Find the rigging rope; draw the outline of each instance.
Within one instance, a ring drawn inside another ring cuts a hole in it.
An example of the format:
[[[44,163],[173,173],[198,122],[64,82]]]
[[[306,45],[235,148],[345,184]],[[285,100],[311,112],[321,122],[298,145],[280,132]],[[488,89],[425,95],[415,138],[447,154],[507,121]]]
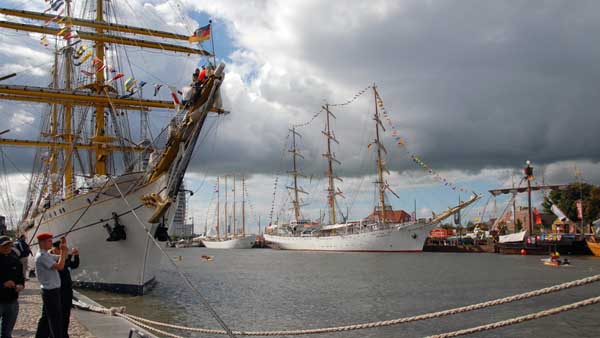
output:
[[[318,112],[314,113],[311,118],[307,121],[303,123],[301,123],[293,124],[292,127],[299,128],[305,127],[311,124],[320,114],[323,110],[323,108],[321,108]]]
[[[391,119],[384,105],[384,103],[381,97],[377,91],[375,91],[376,98],[378,107],[381,108],[382,115],[390,127],[392,136],[396,142],[398,146],[402,148],[411,158],[415,162],[437,180],[444,184],[444,186],[450,187],[452,190],[467,193],[472,193],[477,195],[475,192],[461,187],[450,181],[441,175],[428,165],[421,160],[421,158],[409,150],[406,145],[405,140],[400,136],[400,132]]]
[[[366,329],[390,326],[442,317],[486,308],[531,298],[589,284],[600,281],[600,274],[540,289],[498,299],[456,308],[435,312],[389,320],[342,326],[300,330],[258,331],[232,331],[233,335],[248,336],[276,336],[322,334]],[[210,334],[227,334],[223,330],[187,327],[155,321],[124,313],[115,313],[114,309],[105,309],[98,311],[107,314],[116,315],[147,329],[174,338],[179,338],[180,336],[149,326],[153,325],[192,332]],[[535,319],[557,313],[600,302],[600,296],[580,302],[544,311],[540,313],[524,316],[476,328],[481,331],[495,328],[518,323],[528,320]],[[472,331],[461,334],[466,334],[479,331]],[[440,337],[453,337],[449,335]]]
[[[236,338],[228,326],[210,304],[200,291],[185,275],[180,268],[171,257],[171,256],[167,254],[151,233],[147,230],[144,224],[128,201],[116,182],[111,178],[109,178],[113,183],[116,189],[119,193],[122,199],[146,233],[149,238],[174,267],[179,276],[180,276],[188,287],[197,294],[203,304],[223,329],[223,334],[227,334],[230,338]]]
[[[361,96],[368,90],[372,88],[372,85],[370,85],[361,90],[353,96],[353,98],[347,101],[342,103],[330,104],[329,103],[329,107],[345,106],[350,104],[352,103]]]
[[[85,209],[73,223],[67,231],[60,235],[65,237],[72,232],[74,228],[81,219],[87,212],[91,206],[92,206],[99,196],[104,190],[106,186],[110,179],[107,179],[106,181],[91,201],[90,201]],[[41,216],[37,226],[33,234],[30,236],[28,244],[31,245],[33,239],[39,230],[47,210],[51,208],[45,208]],[[97,223],[103,223],[103,220]]]

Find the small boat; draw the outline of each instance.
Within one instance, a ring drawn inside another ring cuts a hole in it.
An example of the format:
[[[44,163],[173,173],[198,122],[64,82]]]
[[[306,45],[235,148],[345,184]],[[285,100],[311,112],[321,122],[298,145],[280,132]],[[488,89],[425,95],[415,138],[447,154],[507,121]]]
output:
[[[560,261],[553,260],[549,259],[542,259],[544,265],[553,266],[557,267],[561,265]]]
[[[560,258],[560,254],[556,251],[555,251],[551,253],[549,258],[547,258],[541,259],[544,265],[552,266],[556,267],[563,266],[569,266],[570,264],[569,260],[566,258],[562,260]]]
[[[600,257],[600,241],[593,236],[589,236],[591,237],[586,238],[586,243],[588,247],[595,257]]]
[[[512,233],[514,234],[503,235],[499,236],[499,243],[514,243],[518,242],[521,243],[525,240],[527,235],[527,231],[520,231],[522,232]]]

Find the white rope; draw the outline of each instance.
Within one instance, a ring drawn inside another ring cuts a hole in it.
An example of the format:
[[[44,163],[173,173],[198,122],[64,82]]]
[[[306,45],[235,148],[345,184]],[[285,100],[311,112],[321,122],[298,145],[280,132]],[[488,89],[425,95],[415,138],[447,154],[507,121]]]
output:
[[[471,328],[425,337],[428,338],[441,338],[454,337],[485,331],[491,330],[532,320],[537,319],[582,307],[595,304],[600,302],[600,296],[598,296],[574,303],[553,308],[535,313],[530,314],[514,318],[493,323]]]
[[[195,285],[187,278],[174,261],[164,250],[156,240],[152,234],[146,229],[144,224],[128,201],[116,182],[109,176],[110,181],[112,181],[116,189],[121,196],[123,201],[131,211],[134,216],[149,238],[174,267],[176,272],[183,280],[186,285],[196,293],[205,307],[219,324],[220,324],[223,329],[223,334],[228,334],[231,338],[235,338],[235,336],[227,325],[222,319]]]
[[[389,326],[430,319],[472,311],[526,299],[596,282],[600,281],[600,274],[585,278],[548,287],[528,292],[462,307],[430,313],[390,320],[334,327],[298,330],[260,331],[233,331],[233,335],[248,336],[274,336],[297,335],[320,334],[373,328]],[[109,309],[108,311],[115,315],[122,317],[135,324],[143,323],[180,330],[209,334],[227,334],[224,330],[188,327],[154,321],[128,314],[113,311]],[[141,326],[150,330],[147,325]],[[156,332],[164,334],[155,330],[159,329],[151,328]],[[172,335],[173,338],[178,338],[179,336]],[[576,307],[588,305],[587,303]],[[566,307],[575,306],[572,304]]]

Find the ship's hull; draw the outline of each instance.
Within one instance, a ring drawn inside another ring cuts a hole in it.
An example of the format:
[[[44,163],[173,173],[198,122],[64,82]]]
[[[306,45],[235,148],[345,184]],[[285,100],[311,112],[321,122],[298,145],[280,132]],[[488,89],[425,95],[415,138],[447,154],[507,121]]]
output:
[[[202,242],[205,247],[212,249],[250,249],[254,244],[257,238],[253,235],[246,235],[245,237],[241,237],[233,238],[225,240],[203,240]]]
[[[265,240],[284,250],[323,251],[371,252],[422,252],[424,244],[430,230],[437,226],[434,224],[415,224],[401,227],[350,234],[340,234],[327,236],[301,237],[272,235],[264,234]]]
[[[67,239],[69,247],[79,248],[81,262],[79,268],[72,270],[71,275],[76,286],[136,294],[143,294],[155,279],[154,271],[160,263],[160,251],[146,232],[154,233],[158,224],[147,223],[155,209],[144,206],[140,200],[144,194],[160,192],[167,182],[164,176],[149,184],[133,189],[140,176],[135,174],[121,176],[115,179],[128,202],[124,202],[119,192],[111,181],[107,184],[102,194],[93,191],[55,204],[45,212],[43,220],[40,225],[40,216],[35,218],[35,226],[28,231],[29,236],[35,237],[35,233],[50,232],[57,237],[68,232]],[[118,222],[125,227],[126,239],[117,241],[106,241],[109,236],[105,225],[114,226],[113,213],[118,215]],[[133,209],[143,224],[137,220],[129,206]],[[97,200],[88,208],[89,203],[97,196]],[[74,223],[73,230],[69,232]]]
[[[587,239],[586,242],[589,249],[595,257],[600,257],[600,243],[594,239]]]

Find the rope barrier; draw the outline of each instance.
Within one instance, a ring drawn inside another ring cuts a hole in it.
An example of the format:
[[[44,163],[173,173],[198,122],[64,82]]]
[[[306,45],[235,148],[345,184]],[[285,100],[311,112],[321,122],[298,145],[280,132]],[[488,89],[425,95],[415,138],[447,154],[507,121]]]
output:
[[[440,338],[455,337],[479,332],[491,330],[532,320],[537,319],[582,307],[595,304],[600,302],[600,296],[598,296],[574,303],[553,308],[535,313],[530,314],[506,320],[480,326],[446,333],[425,337],[428,338]]]
[[[600,281],[600,274],[540,289],[502,298],[466,306],[441,311],[389,320],[342,326],[300,330],[256,331],[232,331],[233,335],[248,336],[276,336],[322,334],[366,329],[390,326],[442,317],[481,309],[513,302],[548,294]],[[110,312],[133,323],[149,330],[175,338],[180,337],[149,326],[152,325],[185,331],[208,334],[227,334],[224,330],[188,327],[155,321],[109,309],[102,313]],[[466,332],[457,335],[466,334],[479,331],[468,331],[475,329],[483,330],[496,328],[546,316],[557,313],[596,303],[600,301],[595,299],[600,297],[596,297],[585,301],[572,304],[559,308],[552,309],[538,313],[492,324],[485,325],[477,328],[462,330],[456,332]],[[438,336],[442,337],[454,337],[452,336]]]

